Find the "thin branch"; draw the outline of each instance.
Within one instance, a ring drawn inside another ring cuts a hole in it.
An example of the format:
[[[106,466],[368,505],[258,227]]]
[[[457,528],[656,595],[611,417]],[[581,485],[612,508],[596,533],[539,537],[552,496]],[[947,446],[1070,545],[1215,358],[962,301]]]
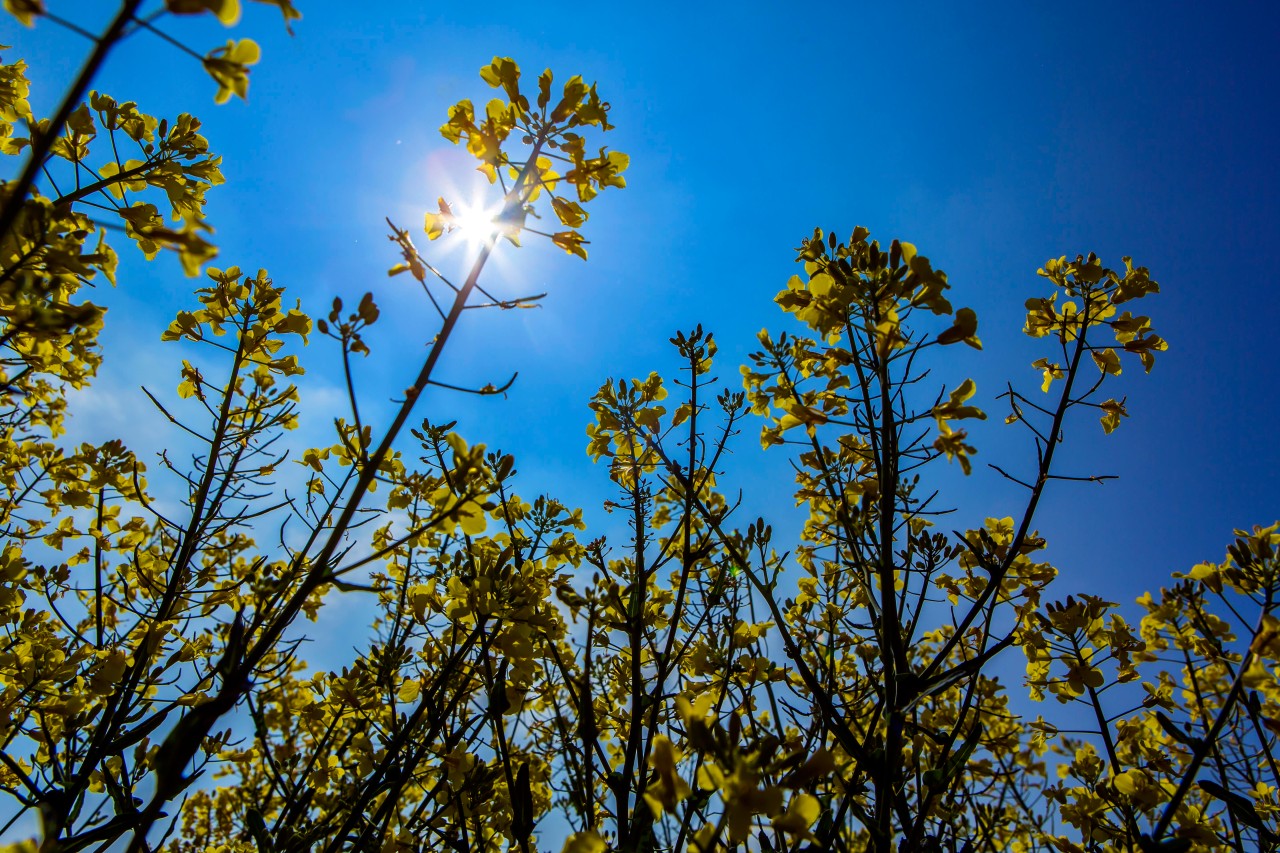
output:
[[[34,185],[38,174],[50,152],[53,142],[59,137],[71,114],[80,103],[92,80],[96,75],[127,24],[134,16],[143,0],[124,0],[112,22],[97,41],[94,49],[44,132],[34,136],[29,158],[18,180],[6,188],[8,195],[0,212],[0,239],[10,235]]]

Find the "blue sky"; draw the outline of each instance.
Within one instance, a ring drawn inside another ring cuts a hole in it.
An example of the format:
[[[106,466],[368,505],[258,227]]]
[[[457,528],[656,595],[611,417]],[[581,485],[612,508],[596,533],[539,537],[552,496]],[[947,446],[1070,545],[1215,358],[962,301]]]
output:
[[[1069,436],[1063,472],[1120,474],[1105,487],[1061,485],[1050,492],[1037,521],[1063,574],[1056,593],[1088,591],[1126,602],[1200,560],[1220,559],[1233,529],[1280,517],[1274,473],[1280,456],[1272,433],[1278,380],[1273,246],[1280,223],[1275,137],[1280,67],[1273,41],[1280,15],[1269,3],[1121,3],[639,4],[366,4],[297,0],[304,16],[289,39],[272,9],[249,8],[236,33],[263,45],[247,104],[213,105],[214,86],[188,57],[153,38],[136,36],[114,54],[97,87],[159,116],[189,110],[202,118],[229,182],[208,194],[222,266],[265,267],[318,315],[336,294],[353,304],[369,289],[385,309],[364,375],[369,398],[385,400],[409,384],[434,328],[430,309],[402,278],[385,277],[394,257],[382,217],[416,228],[438,194],[464,198],[476,186],[469,159],[437,135],[448,104],[489,96],[475,72],[495,55],[512,56],[532,76],[545,67],[595,80],[613,107],[610,145],[631,155],[627,190],[606,192],[592,207],[588,264],[546,247],[502,251],[484,282],[505,295],[549,291],[542,311],[470,315],[443,363],[441,379],[476,386],[522,374],[506,401],[433,393],[422,412],[518,456],[523,493],[551,492],[599,517],[608,477],[584,456],[588,396],[606,378],[675,372],[667,337],[702,322],[722,344],[718,374],[732,387],[759,328],[792,329],[770,300],[795,270],[792,248],[816,226],[845,235],[860,223],[881,239],[908,239],[950,275],[954,303],[976,308],[985,352],[956,354],[941,374],[974,377],[990,412],[1006,377],[1034,391],[1039,349],[1020,335],[1024,300],[1043,291],[1034,271],[1046,258],[1095,251],[1113,265],[1126,253],[1150,268],[1164,292],[1142,307],[1171,345],[1150,376],[1122,376],[1132,417],[1107,440],[1093,417],[1082,417]],[[143,456],[169,439],[137,388],[176,385],[175,350],[158,336],[193,287],[171,260],[148,265],[127,257],[119,291],[108,294],[107,366],[96,389],[80,406],[84,436],[133,435]],[[33,104],[46,115],[87,51],[88,42],[44,22],[30,32],[5,19],[0,39],[32,65]],[[753,424],[739,437],[726,486],[744,488],[751,515],[792,518],[787,460],[777,451],[761,456]],[[980,464],[970,479],[948,470],[941,480],[965,522],[1020,512],[1021,496]],[[1031,449],[995,418],[972,433],[982,462],[1029,471]],[[338,380],[318,351],[306,386],[320,430]],[[215,23],[182,23],[170,29],[203,52],[228,37]],[[101,21],[114,3],[51,1],[52,9],[78,22]],[[438,256],[460,270],[463,255]]]

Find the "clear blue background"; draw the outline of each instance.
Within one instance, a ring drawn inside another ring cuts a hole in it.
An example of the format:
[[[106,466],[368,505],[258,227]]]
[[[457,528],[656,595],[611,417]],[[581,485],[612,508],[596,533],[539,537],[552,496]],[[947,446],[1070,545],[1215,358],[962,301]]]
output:
[[[142,33],[116,50],[97,87],[161,116],[188,109],[202,118],[229,182],[208,194],[222,266],[265,267],[318,315],[336,293],[352,304],[372,289],[384,311],[363,376],[369,398],[385,401],[409,383],[435,327],[432,312],[407,279],[384,276],[395,259],[382,217],[416,229],[438,194],[462,199],[475,190],[471,161],[437,135],[449,103],[490,97],[475,72],[495,55],[515,57],[530,78],[544,67],[596,81],[613,107],[610,145],[632,155],[626,191],[608,191],[590,207],[588,264],[546,247],[503,250],[484,282],[504,295],[549,291],[542,311],[471,314],[449,350],[440,378],[474,386],[522,374],[506,401],[433,392],[420,412],[517,454],[525,495],[552,492],[614,529],[598,508],[611,493],[604,470],[584,457],[587,397],[606,378],[675,372],[668,336],[702,322],[722,344],[719,375],[732,387],[759,328],[792,329],[770,300],[795,270],[792,248],[817,225],[844,235],[860,223],[881,239],[909,239],[950,275],[955,303],[977,309],[985,352],[951,352],[937,380],[975,376],[988,411],[1007,377],[1034,392],[1039,376],[1028,364],[1046,351],[1021,336],[1024,299],[1045,291],[1034,270],[1048,257],[1095,251],[1113,265],[1126,253],[1150,267],[1163,292],[1140,306],[1171,345],[1148,378],[1128,366],[1120,384],[1133,416],[1107,440],[1092,416],[1073,424],[1062,473],[1121,475],[1106,487],[1058,484],[1037,518],[1063,574],[1056,593],[1091,591],[1125,603],[1202,559],[1220,560],[1234,528],[1277,519],[1275,235],[1280,224],[1275,138],[1280,66],[1275,45],[1280,13],[1269,3],[967,3],[791,4],[767,3],[356,3],[298,0],[305,17],[289,38],[272,8],[251,7],[231,35],[258,39],[265,57],[253,71],[248,103],[212,104],[213,86],[192,59]],[[127,250],[120,289],[108,295],[107,366],[96,389],[79,402],[78,436],[128,435],[144,457],[174,438],[136,388],[176,386],[176,350],[158,340],[173,312],[191,304],[190,287],[171,258],[146,266]],[[44,21],[30,32],[5,19],[0,38],[31,63],[36,110],[48,114],[88,49],[88,42]],[[725,486],[745,489],[747,510],[794,525],[786,458],[777,450],[761,455],[753,422],[738,439]],[[961,524],[1020,512],[1022,495],[980,464],[970,479],[949,468],[940,480]],[[323,345],[310,357],[308,437],[323,441],[325,419],[340,411],[339,378]],[[1035,460],[1021,433],[994,419],[973,432],[982,462],[1028,473]],[[202,52],[229,36],[210,20],[164,25]],[[84,24],[104,21],[114,3],[51,1],[54,10]],[[464,253],[435,243],[428,250],[446,269],[462,270]]]

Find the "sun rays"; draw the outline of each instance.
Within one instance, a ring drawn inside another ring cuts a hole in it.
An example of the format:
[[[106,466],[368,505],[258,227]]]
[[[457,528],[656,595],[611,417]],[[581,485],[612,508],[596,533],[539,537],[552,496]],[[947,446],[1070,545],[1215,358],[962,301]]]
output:
[[[502,233],[502,228],[498,221],[501,210],[500,205],[485,202],[476,195],[469,199],[452,205],[453,215],[451,223],[470,251],[478,250]]]

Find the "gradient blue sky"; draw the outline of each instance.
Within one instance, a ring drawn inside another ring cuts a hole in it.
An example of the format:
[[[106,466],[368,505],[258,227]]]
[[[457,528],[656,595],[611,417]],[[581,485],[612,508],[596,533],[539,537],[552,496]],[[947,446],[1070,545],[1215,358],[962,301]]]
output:
[[[97,87],[161,116],[188,109],[201,117],[229,181],[208,196],[222,265],[263,266],[318,314],[336,293],[352,303],[370,289],[385,309],[365,375],[371,396],[384,400],[407,385],[434,329],[432,313],[404,279],[388,279],[384,215],[416,228],[437,194],[464,197],[475,187],[470,161],[436,133],[449,103],[489,97],[475,73],[495,55],[512,56],[530,73],[583,74],[613,103],[611,145],[632,155],[627,187],[593,203],[588,264],[546,248],[504,249],[485,282],[506,295],[549,290],[543,311],[472,314],[448,353],[441,378],[475,386],[522,373],[506,401],[433,393],[422,412],[518,455],[523,493],[549,492],[592,511],[610,494],[605,471],[583,456],[588,397],[605,378],[674,371],[668,336],[702,322],[722,345],[719,375],[731,386],[759,328],[791,329],[770,300],[794,271],[792,248],[817,225],[845,235],[860,223],[881,239],[909,239],[950,275],[955,302],[978,310],[984,353],[957,353],[941,373],[978,378],[979,397],[993,413],[1005,377],[1035,390],[1038,348],[1020,336],[1024,299],[1043,290],[1034,270],[1048,257],[1093,250],[1117,266],[1124,253],[1150,268],[1164,291],[1142,307],[1171,346],[1150,376],[1122,376],[1132,417],[1106,441],[1094,417],[1082,417],[1070,434],[1063,472],[1120,474],[1104,487],[1059,484],[1042,505],[1039,524],[1063,573],[1056,593],[1088,591],[1126,602],[1200,560],[1220,559],[1233,529],[1280,517],[1275,430],[1277,364],[1274,250],[1279,218],[1275,107],[1280,101],[1279,7],[1265,3],[905,3],[462,4],[297,0],[305,16],[289,39],[272,9],[250,8],[236,33],[262,43],[247,104],[213,105],[213,87],[194,62],[154,38],[136,36],[114,54]],[[191,285],[170,260],[147,266],[129,257],[108,320],[109,361],[97,389],[80,405],[84,435],[134,434],[139,452],[169,436],[136,387],[176,385],[175,352],[157,340],[174,311],[189,305]],[[31,63],[37,110],[49,110],[87,51],[88,43],[45,22],[30,32],[5,19],[0,38]],[[738,441],[727,485],[746,489],[751,515],[793,518],[786,459],[776,450],[762,457],[752,423]],[[980,465],[967,481],[952,468],[942,479],[963,523],[1020,511],[1022,496]],[[996,419],[973,432],[979,461],[1028,471],[1030,446]],[[316,412],[335,402],[338,378],[318,353],[306,386]],[[100,21],[114,3],[50,1],[54,10],[77,21]],[[206,21],[171,28],[202,52],[227,36]],[[459,251],[440,260],[461,268]]]

